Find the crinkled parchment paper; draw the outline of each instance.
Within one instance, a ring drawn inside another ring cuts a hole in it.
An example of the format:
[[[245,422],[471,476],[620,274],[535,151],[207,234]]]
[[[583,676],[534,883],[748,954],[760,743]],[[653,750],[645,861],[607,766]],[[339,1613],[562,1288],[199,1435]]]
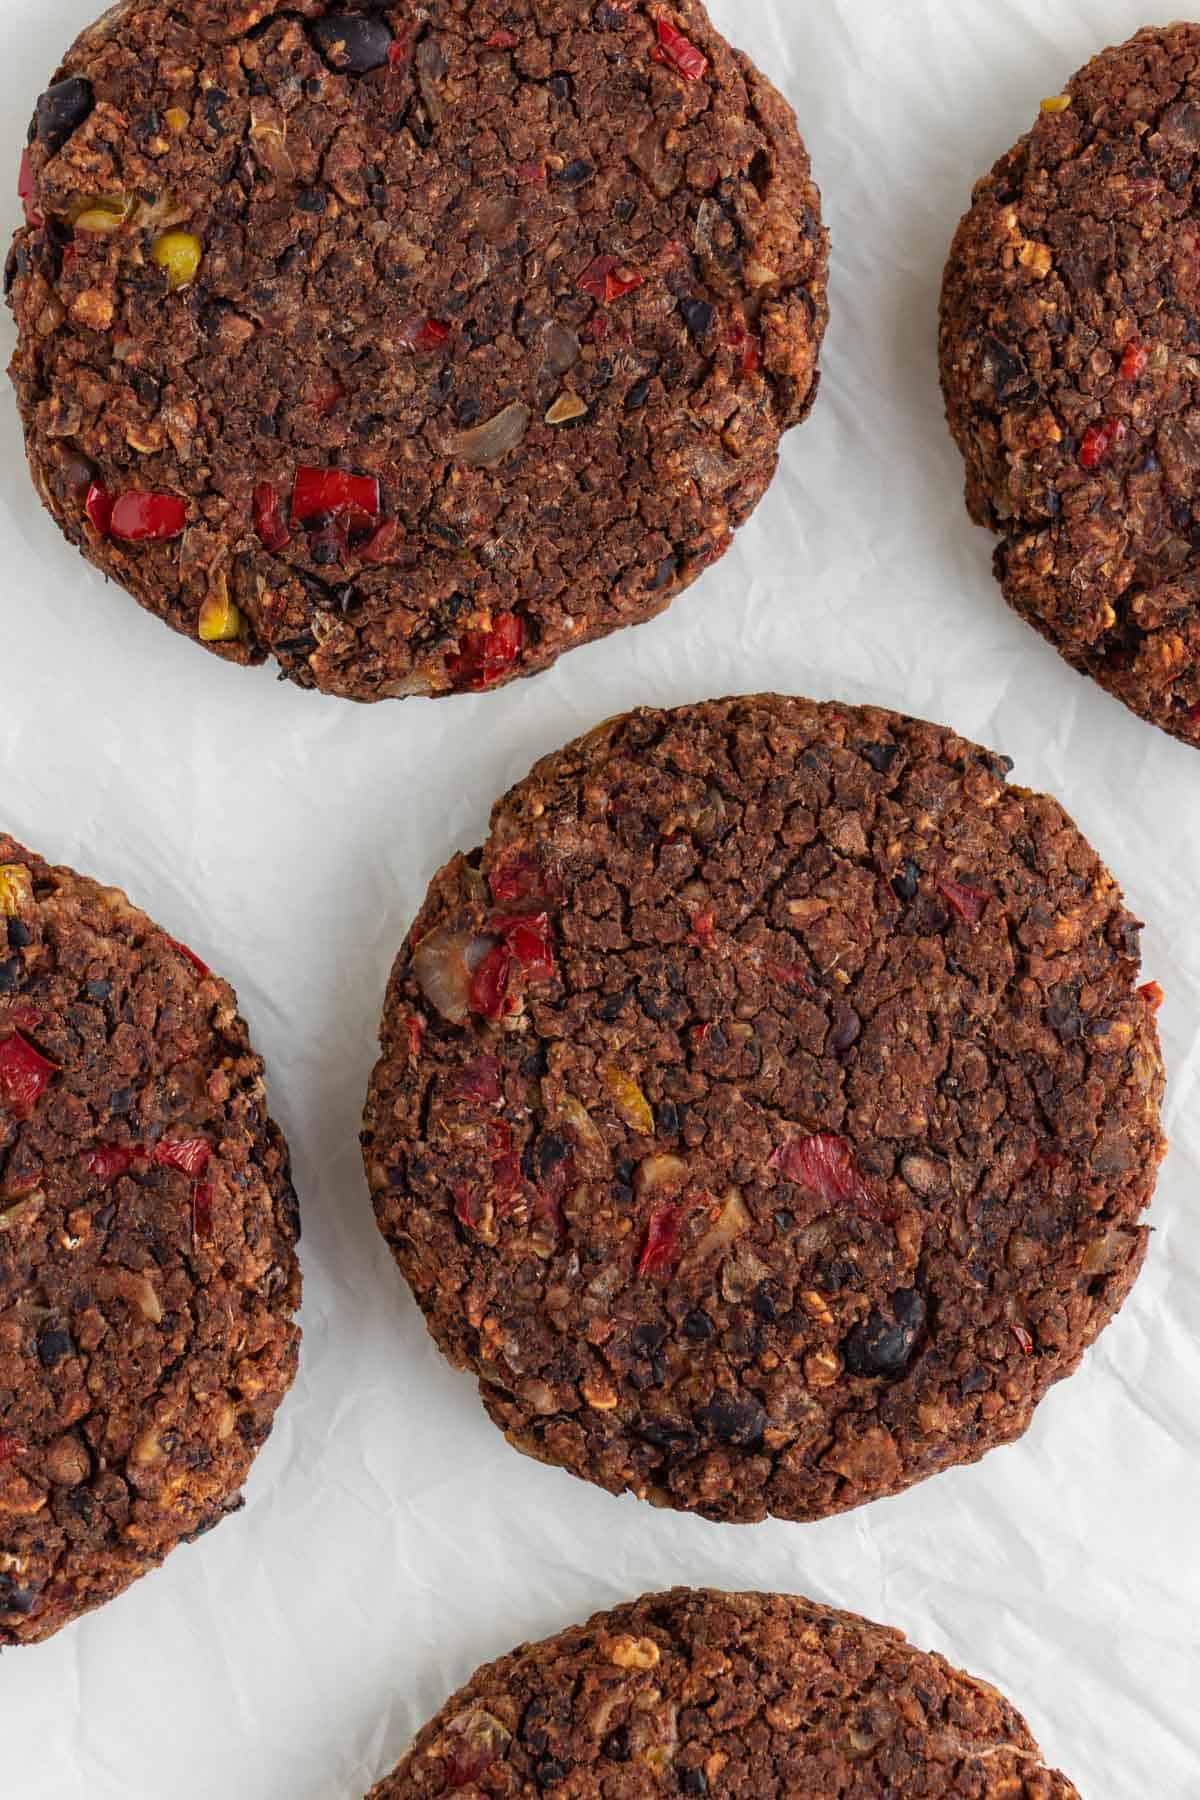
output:
[[[990,541],[968,523],[935,381],[935,311],[942,260],[974,178],[1031,123],[1036,106],[1093,52],[1147,22],[1131,0],[715,0],[711,11],[795,102],[825,197],[836,257],[823,390],[813,420],[787,442],[777,482],[731,553],[657,622],[571,655],[549,674],[490,696],[356,708],[219,665],[143,614],[64,545],[27,484],[14,408],[0,395],[0,820],[46,854],[117,883],[233,981],[269,1067],[274,1108],[292,1142],[304,1217],[305,1341],[300,1377],[248,1486],[246,1510],[105,1610],[47,1644],[0,1660],[0,1794],[28,1800],[342,1800],[392,1766],[412,1731],[481,1660],[641,1591],[680,1582],[798,1590],[886,1621],[999,1685],[1025,1710],[1046,1753],[1093,1800],[1200,1797],[1200,1564],[1196,1528],[1200,1467],[1200,754],[1167,739],[1083,682],[1006,609],[989,573]],[[1054,1390],[1024,1441],[902,1496],[818,1526],[718,1527],[608,1496],[517,1456],[485,1420],[471,1385],[438,1358],[372,1223],[355,1141],[385,975],[431,873],[454,849],[478,842],[492,799],[546,750],[622,708],[767,687],[879,703],[936,718],[1016,758],[1015,780],[1059,795],[1117,874],[1144,919],[1147,974],[1162,980],[1172,1147],[1155,1202],[1150,1260],[1131,1300],[1076,1378]],[[35,93],[101,0],[1,0],[0,167],[14,172]]]

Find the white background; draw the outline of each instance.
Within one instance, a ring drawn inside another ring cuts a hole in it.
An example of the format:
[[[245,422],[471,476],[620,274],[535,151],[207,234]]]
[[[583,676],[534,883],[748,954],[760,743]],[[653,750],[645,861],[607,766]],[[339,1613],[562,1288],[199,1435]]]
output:
[[[358,708],[220,665],[140,611],[64,545],[28,486],[12,400],[0,394],[0,818],[41,852],[116,883],[232,980],[268,1065],[274,1109],[292,1144],[304,1218],[305,1338],[299,1379],[249,1484],[247,1510],[114,1604],[41,1647],[6,1653],[0,1666],[0,1793],[28,1800],[352,1800],[397,1760],[411,1732],[481,1660],[642,1591],[681,1582],[798,1590],[891,1623],[1001,1686],[1025,1711],[1045,1751],[1090,1800],[1195,1800],[1200,1794],[1200,1481],[1200,1245],[1196,1193],[1200,1162],[1200,759],[1082,682],[1006,608],[989,575],[990,541],[968,523],[935,381],[935,312],[942,261],[972,184],[1086,57],[1146,22],[1137,0],[711,0],[715,22],[748,50],[798,107],[833,233],[832,321],[817,412],[786,444],[779,479],[731,553],[659,621],[569,656],[551,673],[490,696]],[[620,709],[770,687],[879,703],[936,718],[1016,758],[1015,780],[1057,793],[1113,868],[1144,919],[1147,975],[1162,979],[1172,1147],[1155,1204],[1149,1263],[1129,1304],[1075,1379],[1054,1390],[1024,1442],[869,1509],[816,1526],[719,1527],[609,1496],[516,1455],[485,1419],[470,1382],[441,1363],[373,1225],[355,1142],[386,972],[431,874],[455,848],[479,842],[491,800],[545,751]],[[33,98],[99,0],[1,0],[0,168],[15,170]]]

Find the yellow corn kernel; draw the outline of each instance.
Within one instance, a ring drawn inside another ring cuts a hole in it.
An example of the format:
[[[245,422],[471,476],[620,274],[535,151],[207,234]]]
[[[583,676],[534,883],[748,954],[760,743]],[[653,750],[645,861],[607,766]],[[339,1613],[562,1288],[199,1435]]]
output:
[[[229,597],[227,587],[223,582],[218,590],[209,595],[201,605],[198,622],[198,635],[202,642],[228,642],[236,640],[241,634],[242,618],[239,608]]]
[[[103,233],[114,232],[128,215],[131,205],[131,197],[121,194],[111,196],[78,194],[71,199],[66,211],[67,220],[76,228]]]
[[[75,229],[101,234],[109,234],[115,232],[122,222],[124,216],[99,207],[83,212],[75,221]]]
[[[618,1068],[611,1066],[604,1071],[604,1080],[613,1098],[617,1110],[624,1122],[634,1131],[643,1135],[653,1135],[655,1129],[653,1115],[645,1095],[636,1081]]]
[[[0,914],[14,917],[23,904],[28,904],[32,899],[32,880],[27,866],[16,864],[0,865]]]
[[[188,115],[182,108],[173,107],[166,110],[163,116],[164,121],[172,132],[180,134],[188,128]]]
[[[1064,111],[1072,105],[1072,96],[1065,92],[1060,94],[1043,99],[1041,103],[1041,112],[1048,114],[1056,114]]]
[[[159,237],[153,245],[152,256],[155,263],[166,272],[170,290],[174,291],[191,283],[195,277],[202,257],[202,247],[199,239],[192,234],[182,231],[168,231]]]

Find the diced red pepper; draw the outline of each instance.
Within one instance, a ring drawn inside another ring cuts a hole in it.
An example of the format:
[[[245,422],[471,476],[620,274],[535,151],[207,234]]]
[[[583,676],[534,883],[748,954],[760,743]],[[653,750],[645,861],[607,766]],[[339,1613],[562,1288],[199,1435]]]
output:
[[[20,1436],[14,1432],[7,1430],[0,1430],[0,1464],[10,1460],[24,1450],[25,1446],[24,1442]]]
[[[199,956],[186,945],[164,933],[170,945],[187,959],[202,977],[208,977],[211,973],[209,966],[201,960]]]
[[[856,1167],[850,1146],[845,1139],[830,1133],[820,1133],[788,1141],[773,1154],[768,1166],[777,1169],[790,1181],[816,1195],[829,1206],[836,1208],[848,1206],[868,1216],[885,1219],[893,1216],[885,1203],[868,1184]]]
[[[1025,1327],[1014,1323],[1009,1327],[1024,1356],[1032,1355],[1034,1350],[1034,1342],[1032,1336]]]
[[[509,612],[498,613],[490,631],[467,631],[460,637],[457,653],[447,658],[446,670],[454,686],[460,689],[483,689],[500,679],[516,662],[524,643],[524,624],[520,618]]]
[[[489,1124],[487,1132],[490,1156],[494,1159],[510,1154],[512,1147],[512,1130],[507,1121],[498,1119]]]
[[[656,20],[658,42],[651,54],[654,59],[673,67],[687,79],[694,82],[702,79],[708,68],[708,58],[664,18]]]
[[[989,896],[971,887],[953,880],[945,880],[938,883],[941,892],[954,910],[969,924],[977,924],[982,915]]]
[[[712,908],[697,909],[692,915],[688,943],[694,947],[705,948],[713,941],[715,930],[715,916]]]
[[[178,537],[185,529],[187,515],[185,502],[176,495],[131,490],[115,499],[112,505],[110,520],[111,536],[127,542],[164,541]]]
[[[485,47],[506,49],[515,47],[519,41],[518,37],[511,31],[504,29],[497,29],[491,33],[485,41]]]
[[[514,174],[519,181],[524,184],[545,184],[547,179],[546,165],[544,160],[522,162],[515,165]]]
[[[447,1791],[454,1792],[469,1788],[479,1794],[479,1780],[496,1761],[501,1752],[502,1744],[498,1739],[494,1744],[485,1725],[476,1738],[463,1737],[462,1741],[452,1749],[444,1764],[444,1775]]]
[[[540,866],[532,856],[518,851],[499,859],[489,873],[488,880],[493,900],[502,905],[510,905],[537,892],[541,875]]]
[[[682,1215],[681,1208],[665,1204],[656,1209],[649,1220],[637,1268],[638,1276],[669,1273],[674,1264]]]
[[[517,1158],[511,1154],[493,1161],[492,1170],[492,1190],[491,1197],[495,1213],[502,1218],[514,1212],[523,1198],[523,1179]]]
[[[401,545],[401,527],[398,519],[388,519],[378,525],[359,553],[363,561],[372,564],[381,564],[387,562]]]
[[[798,964],[768,961],[765,966],[768,975],[782,986],[797,989],[809,995],[815,992],[806,968]]]
[[[146,1153],[139,1147],[100,1145],[82,1153],[81,1160],[86,1171],[105,1184],[120,1175],[127,1173],[137,1158]]]
[[[496,1056],[485,1054],[475,1059],[461,1070],[455,1079],[455,1091],[464,1097],[485,1105],[498,1104],[501,1098],[500,1067]]]
[[[205,1139],[196,1138],[180,1140],[165,1140],[157,1144],[152,1151],[152,1160],[157,1166],[172,1168],[190,1176],[198,1176],[203,1173],[211,1157],[211,1147]]]
[[[500,938],[527,981],[552,979],[555,973],[548,915],[544,912],[535,915],[493,916],[484,927],[486,934]]]
[[[431,318],[414,317],[407,320],[401,325],[398,335],[400,349],[420,353],[442,349],[451,338],[451,327],[447,324]]]
[[[388,48],[387,61],[389,68],[394,70],[400,67],[407,59],[410,47],[410,31],[406,29],[398,34]]]
[[[1120,377],[1123,381],[1130,382],[1137,380],[1144,371],[1149,361],[1149,353],[1136,338],[1130,340],[1125,349],[1120,366]]]
[[[193,1186],[191,1196],[193,1242],[209,1241],[212,1234],[214,1189],[211,1183],[204,1181],[197,1181]]]
[[[607,314],[603,312],[597,312],[592,315],[587,327],[588,333],[594,341],[602,341],[607,337],[611,327],[611,323]]]
[[[762,340],[758,335],[751,333],[739,317],[730,321],[726,334],[726,344],[737,356],[740,373],[747,376],[760,370],[762,359]]]
[[[380,511],[380,492],[378,479],[372,476],[357,475],[335,468],[300,467],[296,470],[291,501],[292,518],[297,524],[326,514],[339,515],[355,509],[375,519]]]
[[[103,537],[108,537],[110,533],[113,507],[113,499],[105,487],[96,480],[89,485],[84,502],[85,514],[97,532]]]
[[[512,957],[506,945],[502,942],[495,945],[477,966],[472,976],[468,997],[469,1010],[493,1021],[499,1020],[505,1012],[508,984],[512,966]]]
[[[0,1042],[0,1102],[20,1118],[28,1118],[58,1070],[17,1032]]]
[[[512,1130],[506,1122],[497,1120],[490,1125],[488,1133],[489,1148],[492,1164],[492,1202],[497,1213],[502,1216],[514,1210],[523,1189],[523,1179],[519,1161],[512,1149]]]
[[[561,885],[555,876],[544,868],[538,858],[524,851],[502,852],[487,876],[493,900],[500,906],[511,907],[522,901],[536,901],[542,904],[557,902],[561,897]]]
[[[37,210],[34,204],[36,190],[32,172],[28,148],[22,151],[19,166],[17,193],[22,205],[27,224],[33,228],[41,227],[44,223],[44,218]]]
[[[1138,988],[1138,995],[1156,1012],[1162,1007],[1165,997],[1159,982],[1153,981]]]
[[[1107,420],[1089,427],[1082,441],[1078,459],[1081,466],[1089,470],[1096,468],[1106,459],[1112,449],[1119,445],[1127,435],[1127,426],[1122,420]]]
[[[644,285],[644,277],[629,265],[612,256],[599,256],[578,277],[577,286],[601,304],[609,304]]]
[[[454,1213],[457,1221],[467,1229],[475,1230],[479,1222],[475,1209],[475,1194],[464,1182],[451,1182],[451,1191],[455,1201]]]
[[[290,535],[282,517],[277,491],[272,484],[264,482],[257,485],[253,491],[252,504],[253,515],[256,532],[265,548],[272,552],[279,552],[290,542]]]
[[[42,1015],[39,1009],[25,1003],[7,1004],[0,1016],[0,1029],[15,1028],[27,1032],[36,1030],[42,1021]]]
[[[423,1042],[425,1027],[424,1022],[417,1014],[409,1014],[402,1021],[407,1041],[410,1058],[415,1061],[420,1055]]]

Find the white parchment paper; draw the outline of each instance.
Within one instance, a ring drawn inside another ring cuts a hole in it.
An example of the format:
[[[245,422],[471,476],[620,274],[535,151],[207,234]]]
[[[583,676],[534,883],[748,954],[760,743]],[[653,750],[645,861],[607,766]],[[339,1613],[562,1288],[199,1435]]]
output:
[[[941,264],[971,185],[1087,56],[1147,22],[1137,0],[710,0],[715,21],[766,69],[796,105],[825,197],[836,253],[823,391],[812,421],[787,442],[779,479],[731,553],[659,621],[569,656],[550,674],[490,696],[360,709],[219,665],[142,613],[63,544],[29,488],[12,400],[0,394],[0,818],[41,852],[117,883],[234,982],[270,1071],[273,1108],[292,1143],[304,1218],[305,1338],[300,1377],[250,1481],[245,1512],[96,1616],[0,1663],[0,1796],[33,1800],[343,1800],[392,1767],[412,1731],[480,1661],[642,1591],[681,1582],[803,1591],[893,1624],[1005,1689],[1088,1800],[1196,1800],[1200,1793],[1200,1347],[1200,830],[1200,755],[1156,732],[1082,681],[1006,609],[989,573],[990,541],[968,523],[935,381],[935,312]],[[1075,1379],[1053,1391],[1025,1441],[892,1500],[818,1526],[719,1527],[613,1498],[511,1452],[434,1349],[373,1225],[355,1140],[386,972],[431,874],[455,848],[478,842],[492,799],[544,752],[614,711],[767,687],[881,703],[943,720],[1016,758],[1015,780],[1058,794],[1115,871],[1144,919],[1147,974],[1162,980],[1172,1147],[1155,1203],[1150,1261],[1129,1304]],[[0,168],[15,170],[33,97],[100,0],[0,0]]]

